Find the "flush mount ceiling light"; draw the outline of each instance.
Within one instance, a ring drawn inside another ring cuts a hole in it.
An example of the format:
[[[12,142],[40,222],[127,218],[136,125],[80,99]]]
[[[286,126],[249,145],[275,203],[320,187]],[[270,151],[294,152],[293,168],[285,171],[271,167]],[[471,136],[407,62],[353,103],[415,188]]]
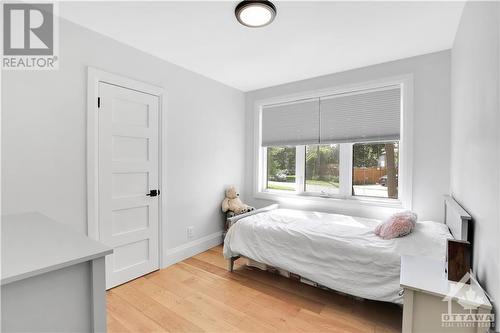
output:
[[[267,25],[271,23],[274,19],[276,15],[276,7],[269,1],[248,0],[250,1],[243,1],[238,4],[235,9],[235,15],[238,21],[242,24],[248,27],[262,27]]]

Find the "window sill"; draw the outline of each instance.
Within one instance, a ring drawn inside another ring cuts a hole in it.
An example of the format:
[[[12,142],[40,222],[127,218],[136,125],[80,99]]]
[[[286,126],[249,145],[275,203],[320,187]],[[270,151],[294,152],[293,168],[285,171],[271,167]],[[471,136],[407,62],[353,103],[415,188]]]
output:
[[[360,197],[322,196],[318,196],[307,194],[288,193],[281,191],[262,191],[254,193],[254,197],[260,199],[283,201],[287,199],[290,199],[295,201],[310,202],[322,205],[328,206],[332,204],[339,204],[349,206],[366,206],[399,209],[404,209],[403,205],[400,200],[392,199],[373,198],[365,197]]]

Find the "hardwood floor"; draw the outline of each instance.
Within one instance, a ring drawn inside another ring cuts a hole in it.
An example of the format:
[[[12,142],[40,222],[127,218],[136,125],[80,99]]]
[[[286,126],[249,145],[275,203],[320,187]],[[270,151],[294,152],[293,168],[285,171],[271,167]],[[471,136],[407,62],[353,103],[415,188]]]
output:
[[[218,246],[182,262],[112,289],[107,294],[108,332],[303,332],[401,332],[402,309],[397,305],[366,300],[360,301],[346,296],[316,288],[256,269],[245,267],[242,259],[235,262],[235,272],[229,273],[226,269],[226,262],[222,255],[222,247]]]

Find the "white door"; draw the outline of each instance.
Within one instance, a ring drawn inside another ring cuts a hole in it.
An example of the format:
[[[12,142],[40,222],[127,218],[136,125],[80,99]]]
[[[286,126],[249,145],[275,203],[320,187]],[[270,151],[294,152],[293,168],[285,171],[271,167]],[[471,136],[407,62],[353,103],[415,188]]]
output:
[[[101,82],[99,86],[98,118],[99,126],[98,136],[99,148],[98,158],[99,232],[100,241],[114,249],[113,254],[106,257],[106,288],[108,289],[158,269],[159,265],[159,249],[158,245],[159,233],[159,150],[158,146],[159,132],[159,97],[153,95]]]

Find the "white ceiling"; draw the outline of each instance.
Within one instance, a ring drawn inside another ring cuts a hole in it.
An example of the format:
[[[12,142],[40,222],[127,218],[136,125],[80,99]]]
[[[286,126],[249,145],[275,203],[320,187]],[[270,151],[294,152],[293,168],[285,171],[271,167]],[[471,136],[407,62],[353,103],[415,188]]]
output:
[[[234,8],[238,2],[227,1],[205,2],[70,2],[60,3],[60,15],[70,20],[115,39],[183,67],[243,91],[247,91],[417,55],[448,49],[452,44],[464,4],[460,2],[316,2],[307,1],[275,2],[278,15],[272,24],[263,28],[248,28],[239,24],[234,17]]]

